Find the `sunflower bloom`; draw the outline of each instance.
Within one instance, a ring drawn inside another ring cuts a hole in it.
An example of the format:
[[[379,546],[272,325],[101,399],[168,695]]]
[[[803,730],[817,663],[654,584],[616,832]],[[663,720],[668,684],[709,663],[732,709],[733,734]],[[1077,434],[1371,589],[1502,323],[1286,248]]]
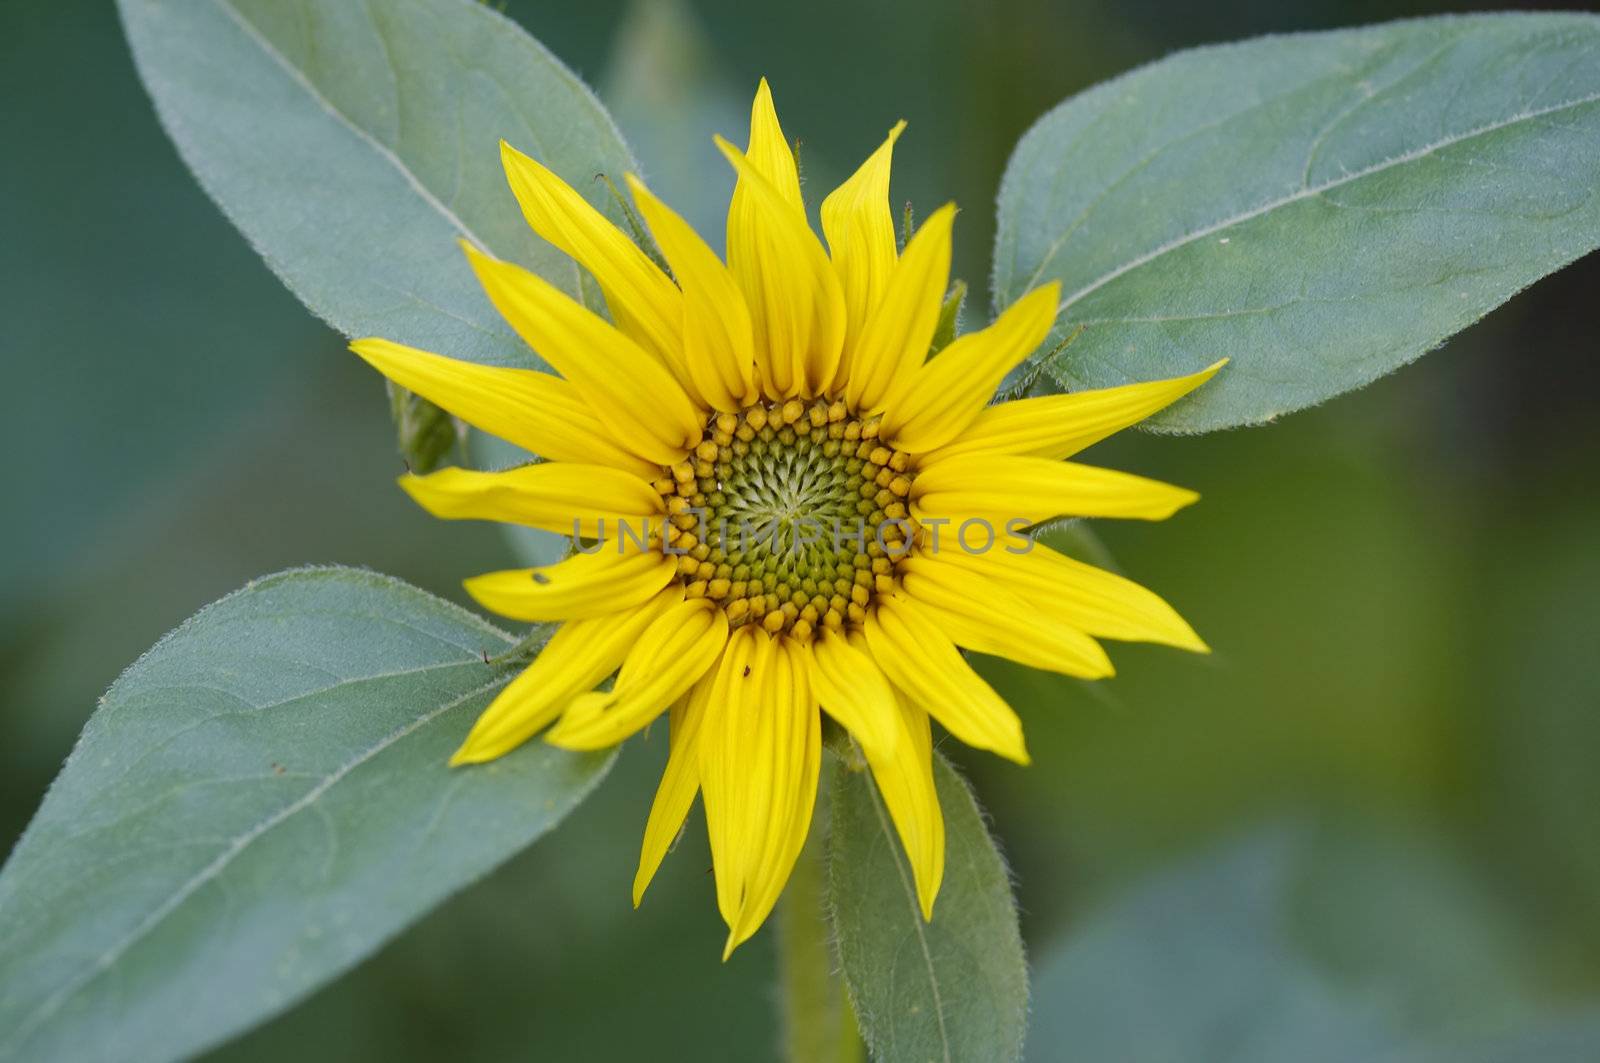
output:
[[[509,184],[531,227],[593,275],[610,313],[606,320],[530,272],[466,246],[470,265],[499,313],[557,373],[478,365],[372,338],[352,348],[387,377],[476,426],[538,454],[544,461],[495,473],[449,468],[400,483],[432,515],[519,523],[575,536],[574,556],[548,567],[491,572],[465,584],[482,606],[516,620],[559,624],[540,654],[484,711],[452,763],[489,762],[535,736],[574,751],[613,747],[669,712],[669,760],[648,818],[633,894],[637,904],[699,794],[704,804],[727,954],[756,931],[775,905],[809,829],[818,785],[824,711],[854,738],[881,791],[913,871],[924,917],[931,919],[943,871],[944,831],[932,777],[930,716],[963,743],[1027,764],[1020,719],[963,658],[962,648],[1085,679],[1113,674],[1099,639],[1150,641],[1203,652],[1206,646],[1169,605],[1146,589],[1022,537],[1025,527],[1058,516],[1163,519],[1198,497],[1181,488],[1063,460],[1198,388],[1219,366],[1176,379],[988,405],[1001,380],[1043,342],[1058,315],[1057,285],[1034,289],[995,320],[928,357],[949,283],[953,206],[936,210],[900,249],[888,200],[891,153],[904,123],[820,207],[827,250],[809,227],[794,159],[763,81],[754,102],[747,148],[715,141],[736,172],[724,261],[634,176],[626,184],[670,274],[541,163],[502,143]]]

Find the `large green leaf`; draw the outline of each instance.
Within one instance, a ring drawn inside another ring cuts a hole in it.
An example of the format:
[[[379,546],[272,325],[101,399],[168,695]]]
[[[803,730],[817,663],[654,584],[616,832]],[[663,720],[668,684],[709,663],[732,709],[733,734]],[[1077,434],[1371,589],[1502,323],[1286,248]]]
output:
[[[618,178],[633,164],[609,116],[576,76],[510,20],[475,0],[388,0],[378,5],[329,0],[118,0],[134,56],[166,129],[202,184],[275,271],[309,308],[346,335],[377,334],[454,356],[498,364],[537,364],[535,358],[493,311],[462,259],[455,241],[465,238],[501,257],[518,261],[577,295],[583,279],[572,261],[530,233],[500,172],[500,138],[539,158],[614,217],[618,211],[598,173]]]
[[[1027,972],[1006,865],[996,849],[969,788],[941,756],[935,756],[935,779],[946,828],[946,870],[931,923],[922,920],[911,873],[882,799],[868,773],[836,768],[831,800],[828,897],[842,968],[863,1037],[878,1063],[1005,1063],[1020,1057],[1025,1029],[1028,994]]]
[[[483,659],[508,647],[509,637],[468,613],[387,577],[355,569],[303,569],[263,579],[200,612],[133,665],[108,691],[0,879],[0,1058],[26,1060],[163,1060],[188,1055],[281,1010],[365,956],[427,910],[549,830],[601,777],[611,761],[533,743],[487,767],[451,771],[445,761],[474,718],[512,673]]]
[[[1595,1015],[1551,1010],[1535,1002],[1533,973],[1504,932],[1511,916],[1457,858],[1426,834],[1338,833],[1285,824],[1259,830],[1159,870],[1118,898],[1079,920],[1064,946],[1039,964],[1027,1058],[1038,1063],[1280,1063],[1441,1063],[1445,1060],[1501,1062],[1600,1058],[1600,1028]],[[1357,961],[1330,963],[1330,943]]]
[[[1086,327],[1046,368],[1062,386],[1102,386],[1193,371],[1225,355],[1234,361],[1215,381],[1150,422],[1159,429],[1197,431],[1265,421],[1370,382],[1434,347],[1539,278],[1600,244],[1600,17],[1521,14],[1402,22],[1351,31],[1275,37],[1184,52],[1092,89],[1049,112],[1019,143],[1001,186],[994,283],[996,301],[1003,306],[1046,279],[1063,284],[1062,330]]]

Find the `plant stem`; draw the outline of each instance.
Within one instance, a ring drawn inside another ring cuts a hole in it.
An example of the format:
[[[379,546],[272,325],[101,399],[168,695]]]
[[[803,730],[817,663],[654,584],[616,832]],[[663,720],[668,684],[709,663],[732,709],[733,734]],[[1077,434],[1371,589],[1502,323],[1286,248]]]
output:
[[[866,1053],[832,955],[831,933],[824,907],[824,849],[820,826],[826,820],[820,802],[815,824],[793,870],[778,909],[776,924],[779,989],[781,1000],[783,1058],[791,1063],[865,1063]]]

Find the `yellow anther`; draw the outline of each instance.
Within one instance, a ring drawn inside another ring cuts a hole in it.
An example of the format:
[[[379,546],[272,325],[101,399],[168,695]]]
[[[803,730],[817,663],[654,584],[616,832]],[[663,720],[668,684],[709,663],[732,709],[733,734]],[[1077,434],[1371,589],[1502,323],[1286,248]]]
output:
[[[881,466],[886,465],[889,461],[891,457],[891,453],[888,448],[881,446],[876,446],[869,452],[868,459],[871,463]]]
[[[770,612],[762,619],[762,627],[769,632],[774,634],[782,629],[786,621],[784,615],[780,612]]]
[[[791,399],[782,406],[781,414],[783,423],[792,425],[802,417],[805,411],[804,404],[798,399]]]
[[[707,582],[704,580],[695,580],[687,584],[685,591],[686,597],[691,599],[705,597],[707,590]]]
[[[754,406],[744,414],[746,421],[754,431],[758,432],[767,424],[768,416],[766,409],[760,406]]]
[[[803,641],[809,641],[812,634],[813,624],[804,619],[800,619],[795,621],[789,633],[797,639]]]
[[[730,581],[724,578],[714,578],[709,583],[707,589],[708,596],[715,599],[725,599],[729,594],[731,585]]]
[[[871,593],[866,586],[857,585],[852,587],[850,596],[853,604],[864,607],[871,600]]]
[[[909,468],[910,462],[910,457],[906,452],[896,451],[891,456],[889,464],[896,472],[904,472]]]
[[[839,630],[843,624],[843,617],[840,611],[835,609],[829,609],[823,617],[822,622],[825,627],[834,630]]]
[[[695,449],[696,456],[706,462],[713,462],[717,459],[719,448],[713,440],[703,440]],[[696,472],[700,471],[697,465]]]
[[[909,494],[911,482],[907,477],[901,475],[893,478],[888,485],[889,490],[898,497],[903,498]]]
[[[694,474],[693,466],[686,461],[682,461],[673,465],[670,470],[675,480],[681,483],[694,480]]]
[[[875,577],[874,584],[877,593],[885,595],[894,592],[896,584],[892,577],[887,575],[879,575]]]
[[[716,429],[720,432],[732,434],[739,425],[739,418],[735,414],[727,412],[719,412],[715,419]]]

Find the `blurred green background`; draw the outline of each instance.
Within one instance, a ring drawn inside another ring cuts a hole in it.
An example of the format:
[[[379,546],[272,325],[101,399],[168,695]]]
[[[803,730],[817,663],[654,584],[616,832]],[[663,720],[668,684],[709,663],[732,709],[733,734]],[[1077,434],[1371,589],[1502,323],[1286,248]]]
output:
[[[1128,434],[1096,448],[1094,460],[1198,488],[1205,501],[1163,525],[1098,527],[1122,569],[1170,597],[1217,651],[1207,660],[1145,647],[1112,647],[1122,675],[1095,688],[999,667],[988,669],[1024,716],[1036,765],[1022,770],[945,743],[973,778],[1012,862],[1036,978],[1031,1060],[1600,1059],[1600,550],[1600,355],[1594,256],[1522,295],[1446,348],[1365,391],[1265,428],[1188,438]],[[184,171],[136,78],[110,4],[2,4],[0,16],[0,349],[9,382],[0,424],[11,498],[0,531],[0,832],[10,848],[103,690],[128,663],[187,615],[256,575],[304,562],[364,563],[461,601],[460,578],[504,561],[506,546],[493,527],[431,521],[402,498],[383,388],[268,272]],[[709,132],[739,136],[750,90],[765,73],[802,156],[813,201],[905,116],[893,196],[926,211],[958,201],[957,273],[984,288],[997,182],[1012,143],[1063,96],[1182,46],[1267,32],[1340,26],[1432,10],[1368,2],[1106,3],[672,3],[511,2],[509,12],[602,91],[657,188],[715,233],[726,188]],[[552,836],[446,906],[332,989],[216,1055],[225,1059],[763,1059],[776,1050],[769,930],[723,966],[702,829],[696,823],[638,913],[628,903],[633,861],[664,742],[630,745],[605,787]]]

